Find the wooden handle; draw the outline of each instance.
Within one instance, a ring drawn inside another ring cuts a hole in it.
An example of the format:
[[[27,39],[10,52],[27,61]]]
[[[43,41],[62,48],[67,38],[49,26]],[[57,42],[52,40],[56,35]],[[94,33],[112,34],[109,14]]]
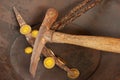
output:
[[[99,50],[112,52],[119,53],[120,53],[120,39],[107,37],[103,37],[91,36],[75,35],[63,34],[64,33],[55,32],[53,33],[52,42],[59,43],[63,43],[72,44],[76,45],[90,48]]]

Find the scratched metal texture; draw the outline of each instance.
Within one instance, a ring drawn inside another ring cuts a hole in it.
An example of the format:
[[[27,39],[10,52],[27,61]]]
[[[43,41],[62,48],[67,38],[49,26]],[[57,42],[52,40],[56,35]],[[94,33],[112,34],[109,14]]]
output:
[[[13,65],[11,61],[10,52],[11,47],[17,38],[19,38],[20,34],[18,32],[19,28],[12,10],[13,5],[14,6],[16,6],[18,10],[19,10],[21,14],[30,25],[33,25],[41,23],[44,16],[45,12],[49,7],[53,7],[57,9],[59,12],[59,18],[61,17],[68,12],[71,8],[77,4],[83,0],[80,0],[36,0],[0,0],[0,55],[0,80],[24,80],[16,70]],[[78,33],[79,35],[81,31],[85,31],[87,35],[107,36],[119,38],[120,36],[120,26],[119,28],[120,22],[120,0],[103,0],[101,4],[98,6],[92,9],[77,19],[71,24],[76,25],[77,25],[78,31],[72,32],[72,34]],[[113,54],[109,52],[100,52],[100,54],[102,54],[101,58],[100,63],[96,69],[94,67],[95,70],[92,71],[95,72],[88,77],[88,74],[86,74],[87,78],[86,77],[83,79],[92,80],[120,80],[120,55],[118,54]],[[64,31],[68,33],[69,33],[73,30],[71,28],[67,27],[63,29],[63,33]],[[50,75],[49,74],[47,75],[46,76],[43,69],[43,74],[39,75],[42,76],[42,80],[49,80],[45,78]],[[57,77],[55,74],[53,78],[52,76],[50,79],[54,79],[54,77]],[[48,45],[51,48],[56,44],[52,45]],[[71,31],[65,31],[69,29]],[[84,50],[85,50],[85,48],[81,49]],[[72,25],[70,24],[71,25],[66,25],[68,26]],[[38,76],[36,79],[39,78]],[[95,63],[98,64],[98,62]],[[75,52],[77,51],[76,49]],[[55,79],[58,80],[60,79]]]

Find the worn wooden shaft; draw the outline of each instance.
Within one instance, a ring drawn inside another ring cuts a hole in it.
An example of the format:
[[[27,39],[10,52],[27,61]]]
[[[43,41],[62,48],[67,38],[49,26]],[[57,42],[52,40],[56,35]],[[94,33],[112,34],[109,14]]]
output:
[[[120,39],[118,38],[103,37],[93,36],[78,35],[72,35],[56,32],[54,32],[52,36],[52,42],[59,43],[63,43],[76,45],[90,48],[99,50],[111,52],[120,53]]]

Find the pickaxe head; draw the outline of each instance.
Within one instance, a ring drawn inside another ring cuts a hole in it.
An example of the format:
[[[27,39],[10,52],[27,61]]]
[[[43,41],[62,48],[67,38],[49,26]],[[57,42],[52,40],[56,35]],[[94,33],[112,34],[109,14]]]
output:
[[[30,67],[30,72],[34,78],[37,68],[37,67],[39,60],[41,52],[44,46],[45,46],[46,40],[44,36],[46,33],[50,28],[57,18],[58,14],[58,13],[55,9],[51,8],[47,10],[45,17],[43,21],[39,30],[38,35],[36,39],[34,44],[33,51],[31,58]]]

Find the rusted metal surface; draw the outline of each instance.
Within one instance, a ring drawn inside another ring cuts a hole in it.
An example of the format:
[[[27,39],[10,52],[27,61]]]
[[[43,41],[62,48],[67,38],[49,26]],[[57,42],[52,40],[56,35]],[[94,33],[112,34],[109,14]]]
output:
[[[51,23],[51,27],[53,22],[52,21],[54,20],[54,16],[53,19],[50,17],[56,15],[54,14],[54,10],[53,12],[51,8],[51,11],[52,12],[48,12],[50,11],[50,9],[49,9],[46,14],[44,19],[39,30],[38,36],[35,41],[34,47],[33,48],[33,52],[31,58],[30,68],[30,72],[34,78],[36,72],[39,59],[39,57],[41,53],[44,46],[47,41],[43,36],[47,30],[46,29],[48,28],[48,30]],[[100,0],[96,0],[95,2],[86,8],[82,10],[84,11],[79,13],[75,16],[73,17],[71,17],[69,20],[71,20],[67,22],[66,20],[65,23],[63,23],[62,23],[65,27],[65,24],[67,23],[67,24],[71,22],[85,12],[93,7],[98,3],[100,2]],[[71,16],[73,15],[72,14],[77,11],[82,7],[82,6],[86,5],[84,3],[83,1],[83,5],[81,6],[81,4],[71,10],[71,14],[72,13]],[[62,20],[63,19],[63,22],[64,22],[64,19],[69,18],[70,16],[69,17],[70,14],[67,15],[69,16],[66,16],[61,19]],[[56,29],[62,27],[60,26],[55,26]],[[84,0],[87,1],[87,2],[84,2],[86,3],[89,2],[89,0]],[[68,69],[67,72],[70,72]],[[62,21],[60,21],[60,23],[61,25],[61,23]],[[57,24],[55,25],[59,25],[59,23]],[[50,15],[47,14],[50,13]],[[46,26],[47,28],[45,28]],[[66,70],[65,68],[64,70]],[[49,20],[50,19],[52,20]]]
[[[0,48],[1,50],[0,55],[1,53],[2,57],[7,57],[8,62],[6,60],[2,59],[1,58],[0,62],[5,61],[5,63],[8,63],[7,65],[8,67],[9,62],[9,53],[10,47],[12,43],[15,39],[16,38],[8,37],[9,36],[17,36],[16,32],[18,31],[18,27],[14,27],[17,26],[18,26],[13,13],[12,8],[14,6],[19,7],[17,8],[21,11],[22,15],[24,15],[27,22],[33,25],[41,22],[43,18],[44,14],[48,7],[53,7],[59,10],[60,15],[62,16],[67,12],[74,6],[79,2],[83,1],[81,0],[60,0],[56,1],[52,0],[24,0],[11,0],[9,1],[5,0],[1,0],[0,3],[0,18],[1,16],[0,23],[0,31],[2,35],[0,35],[1,36],[5,35],[7,37],[3,40],[0,37],[0,40],[4,41],[5,41],[5,45],[4,45]],[[120,22],[120,9],[120,1],[118,0],[103,0],[102,4],[89,11],[83,15],[78,19],[74,21],[74,24],[76,24],[80,26],[80,27],[73,26],[75,27],[73,28],[77,28],[78,31],[72,32],[74,33],[81,34],[78,32],[85,31],[86,31],[88,35],[96,35],[103,36],[120,37],[120,26],[119,28]],[[89,76],[89,80],[119,80],[120,72],[120,56],[117,54],[110,54],[112,53],[106,54],[106,52],[101,52],[102,54],[102,59],[99,66],[96,70],[95,72]],[[9,68],[12,70],[11,73],[6,72],[5,64],[0,64],[3,65],[0,70],[3,70],[4,68],[5,73],[0,73],[0,79],[3,80],[8,80],[8,78],[6,77],[9,77],[9,80],[19,80],[19,77],[21,76],[16,76],[19,74],[14,72],[15,70],[10,67],[12,67],[10,64]],[[51,76],[55,76],[54,73],[56,73],[56,70],[52,70],[53,74],[52,75],[50,70],[48,71],[42,67],[43,71],[43,74],[39,74],[38,72],[38,77],[35,79],[39,79],[39,77],[45,78],[49,78],[45,80],[51,79],[49,77],[51,73]],[[68,33],[72,33],[70,31],[75,31],[70,28],[72,27],[65,27],[64,31]],[[6,44],[8,40],[12,41],[10,45],[10,43]],[[9,28],[10,30],[10,32],[14,34],[11,34],[9,33]],[[55,74],[58,75],[62,73],[60,73]],[[87,74],[86,74],[85,77],[89,75]],[[69,29],[69,31],[67,31],[65,30]],[[7,47],[4,46],[6,45],[8,46]],[[49,74],[44,74],[47,73],[48,73],[49,72]],[[84,48],[81,49],[84,50]],[[6,76],[2,76],[5,75],[7,75]],[[8,47],[9,44],[10,46]],[[6,70],[9,71],[11,70]],[[11,75],[13,74],[14,76]],[[62,79],[64,78],[59,78]],[[12,27],[12,31],[11,29]]]
[[[48,47],[53,50],[53,51],[55,54],[56,55],[64,60],[68,67],[72,68],[76,68],[79,69],[79,70],[81,74],[79,78],[75,79],[76,80],[83,79],[81,80],[88,79],[89,76],[93,74],[93,72],[95,72],[99,64],[100,60],[100,52],[96,50],[89,49],[76,46],[63,44],[47,44],[47,48]],[[30,56],[25,54],[24,53],[24,48],[29,45],[26,40],[25,40],[23,36],[21,36],[17,38],[12,46],[11,51],[11,61],[14,68],[21,77],[22,75],[22,78],[27,80],[28,79],[32,79],[29,72],[29,68]],[[38,68],[35,79],[36,80],[44,79],[42,80],[54,79],[61,80],[61,79],[65,80],[70,79],[67,76],[65,71],[60,69],[60,68],[56,66],[56,67],[50,70],[48,70],[44,68],[42,58],[40,62],[39,63]],[[71,27],[75,27],[73,24],[72,26],[68,26]],[[74,29],[72,29],[76,31],[78,30]],[[17,53],[20,52],[21,54]],[[74,33],[73,30],[72,33]],[[16,47],[19,46],[19,48]],[[68,31],[70,32],[69,29]]]
[[[91,9],[99,4],[101,4],[99,3],[103,1],[101,0],[83,0],[83,1],[74,7],[64,16],[57,22],[53,25],[52,29],[57,30],[55,29],[59,30],[64,27],[68,24],[72,23],[72,22],[83,14]]]
[[[46,13],[45,17],[42,23],[40,28],[39,29],[37,38],[35,40],[32,54],[30,64],[30,72],[32,75],[34,77],[37,70],[37,66],[40,58],[39,57],[41,54],[42,50],[44,47],[47,41],[46,40],[44,37],[45,34],[50,28],[56,20],[58,16],[58,12],[53,8],[49,8]]]
[[[46,47],[44,47],[42,51],[42,54],[46,57],[53,57],[55,60],[56,65],[59,66],[59,67],[67,72],[70,71],[70,70],[63,61],[60,60],[62,59],[57,58],[53,51],[49,49]],[[15,13],[15,15],[20,26],[21,27],[24,25],[29,25],[27,24],[26,23],[18,11],[14,6],[13,9]],[[33,46],[35,40],[31,35],[31,33],[30,33],[26,35],[25,34],[26,39],[31,46]],[[50,21],[52,20],[49,20],[49,18],[46,20]],[[35,26],[38,27],[39,27],[39,25]],[[53,23],[49,23],[49,25],[51,24]],[[59,13],[55,14],[58,15],[58,14]],[[49,16],[48,15],[48,17],[49,17]],[[44,24],[45,24],[45,23],[44,22]]]

